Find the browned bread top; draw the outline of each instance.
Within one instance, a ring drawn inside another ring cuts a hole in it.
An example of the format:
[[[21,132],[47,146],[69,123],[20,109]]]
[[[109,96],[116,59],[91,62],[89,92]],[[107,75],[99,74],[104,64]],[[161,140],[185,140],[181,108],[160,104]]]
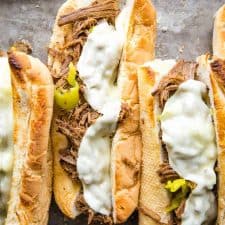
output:
[[[48,213],[51,196],[51,180],[52,170],[51,166],[52,160],[49,144],[49,134],[53,108],[53,85],[51,77],[47,67],[38,60],[21,52],[10,52],[8,55],[10,68],[12,73],[13,104],[14,124],[14,163],[11,192],[8,213],[6,221],[7,225],[20,225],[24,224],[41,225],[47,224],[48,218]]]

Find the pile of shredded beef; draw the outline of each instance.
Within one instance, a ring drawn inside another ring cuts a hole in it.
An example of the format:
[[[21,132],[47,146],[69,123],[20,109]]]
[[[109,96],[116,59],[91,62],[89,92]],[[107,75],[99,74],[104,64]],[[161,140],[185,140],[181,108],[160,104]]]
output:
[[[182,60],[178,62],[177,63],[168,74],[167,76],[163,77],[159,84],[157,88],[152,94],[154,95],[158,95],[159,97],[159,103],[161,108],[163,108],[165,103],[168,99],[178,88],[181,83],[189,79],[194,79],[195,77],[196,70],[197,64],[194,62],[185,62]]]
[[[180,84],[189,79],[195,79],[196,72],[197,68],[197,64],[193,62],[185,62],[183,60],[179,61],[165,77],[163,77],[159,83],[157,88],[152,94],[158,97],[159,99],[159,105],[162,111],[166,102],[173,93],[176,92]],[[160,165],[158,171],[157,171],[159,176],[162,183],[166,183],[167,181],[172,180],[179,179],[180,177],[177,173],[177,172],[173,170],[168,161],[168,157],[167,148],[165,144],[166,143],[162,143],[163,149],[166,154],[165,158],[166,158],[165,162]],[[173,213],[174,225],[180,225],[181,223],[181,217],[184,211],[185,205],[185,201],[186,200],[182,201],[180,205]],[[162,132],[160,128],[160,135]],[[162,139],[161,135],[160,136],[161,140]]]
[[[92,109],[89,104],[84,101],[86,100],[81,100],[78,106],[73,110],[69,112],[62,110],[58,115],[56,122],[59,131],[67,137],[69,141],[70,145],[68,148],[60,152],[60,162],[65,171],[69,174],[74,181],[79,181],[79,180],[76,167],[77,156],[79,147],[82,139],[88,127],[95,122],[99,115],[97,112]]]
[[[157,170],[159,177],[160,175],[160,179],[161,183],[165,183],[170,180],[172,180],[179,179],[180,177],[173,169],[168,162],[163,162],[165,163],[160,164],[158,171]]]
[[[69,24],[72,28],[70,34],[68,31],[64,39],[66,43],[62,46],[56,46],[56,49],[50,48],[48,52],[51,57],[61,63],[61,71],[58,73],[52,69],[52,74],[56,88],[68,88],[68,83],[66,79],[68,74],[70,61],[76,65],[80,56],[84,45],[91,30],[100,20],[105,19],[110,23],[114,24],[115,18],[119,12],[119,0],[97,0],[89,6],[75,11],[67,15],[63,15],[58,21],[58,26],[63,26]],[[78,105],[75,109],[68,111],[59,109],[56,120],[58,131],[66,136],[69,142],[68,147],[60,152],[60,162],[62,167],[74,182],[79,182],[79,179],[76,166],[79,146],[86,131],[90,125],[94,123],[100,114],[94,110],[92,108],[84,98],[84,85],[78,75],[77,78],[80,88],[80,100]],[[104,216],[94,212],[87,204],[84,199],[81,192],[80,195],[77,199],[76,202],[77,209],[83,213],[88,215],[88,222],[92,224],[112,224],[112,218],[109,216]],[[122,107],[120,115],[120,122],[126,117],[129,110],[125,103]],[[53,64],[48,66],[52,68]]]
[[[84,214],[88,216],[88,224],[99,225],[103,224],[106,225],[112,225],[113,223],[112,218],[109,216],[102,215],[98,213],[96,213],[91,209],[90,208],[86,202],[82,193],[80,193],[77,198],[75,203],[77,210]]]

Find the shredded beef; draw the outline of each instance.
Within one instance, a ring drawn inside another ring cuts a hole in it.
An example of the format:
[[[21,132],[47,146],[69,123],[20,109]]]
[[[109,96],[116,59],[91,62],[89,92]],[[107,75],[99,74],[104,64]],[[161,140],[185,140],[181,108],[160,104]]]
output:
[[[165,183],[169,180],[179,179],[180,177],[172,168],[169,164],[168,162],[163,162],[165,163],[160,164],[158,171],[157,171],[160,177],[160,181],[163,183]]]
[[[87,18],[86,20],[82,21],[77,21],[74,23],[73,32],[73,38],[78,38],[81,34],[85,33],[85,35],[87,35],[90,33],[86,33],[88,29],[89,29],[96,25],[97,24],[97,20],[93,18]]]
[[[83,37],[78,37],[78,39],[75,39],[69,42],[65,45],[64,44],[64,48],[68,48],[74,46],[83,46],[86,40],[86,35]]]
[[[58,25],[61,26],[68,24],[73,23],[76,21],[80,21],[85,20],[89,18],[93,18],[97,20],[104,19],[105,19],[109,20],[113,22],[115,18],[119,12],[119,4],[118,0],[104,0],[100,1],[96,1],[91,5],[87,7],[82,8],[71,13],[63,16],[59,18]]]
[[[182,219],[181,218],[184,212],[186,200],[185,198],[181,203],[179,207],[175,210],[175,214],[178,219]]]
[[[193,62],[185,62],[182,60],[176,64],[168,74],[167,76],[163,77],[159,84],[157,88],[152,94],[154,95],[158,95],[159,97],[159,104],[162,109],[165,103],[171,95],[172,94],[177,90],[179,85],[183,82],[189,79],[194,79],[196,71],[197,64]]]
[[[92,109],[88,103],[81,103],[68,115],[67,113],[65,116],[64,112],[62,112],[62,116],[57,119],[56,120],[56,121],[59,131],[69,138],[70,141],[73,147],[77,150],[79,147],[82,139],[88,127],[95,122],[99,115],[99,113],[98,113]]]
[[[61,52],[57,50],[52,48],[48,48],[48,54],[55,58],[57,57],[61,57],[62,58]],[[63,59],[59,60],[62,61],[62,60]]]
[[[67,79],[68,74],[69,70],[69,65],[72,60],[72,58],[73,57],[69,56],[67,58],[66,57],[64,61],[63,61],[60,73],[56,76],[58,77],[54,77],[57,79],[55,86],[55,87],[59,88],[57,87],[65,88],[67,85],[68,84]],[[56,78],[61,78],[59,79]]]
[[[70,149],[65,149],[61,151],[60,152],[60,163],[62,167],[69,175],[72,179],[73,181],[78,182],[79,182],[79,179],[78,174],[76,168],[77,157],[77,153],[75,150],[74,152],[72,148]]]
[[[175,210],[173,214],[174,216],[174,223],[172,224],[177,225],[181,225],[182,221],[182,216],[184,212],[185,208],[186,199],[184,199],[181,203],[179,207]]]
[[[174,225],[181,225],[182,222],[180,218],[179,220],[174,213],[173,224]]]
[[[77,198],[75,204],[77,210],[84,214],[88,216],[88,224],[97,225],[102,224],[107,225],[111,225],[113,224],[112,219],[110,216],[100,215],[102,214],[96,213],[91,209],[90,208],[86,202],[82,193],[80,193]]]

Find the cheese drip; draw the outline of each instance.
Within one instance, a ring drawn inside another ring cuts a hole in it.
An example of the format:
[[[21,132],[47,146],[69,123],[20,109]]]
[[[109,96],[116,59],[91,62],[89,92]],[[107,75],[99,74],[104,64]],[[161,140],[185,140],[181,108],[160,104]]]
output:
[[[169,98],[165,105],[162,115],[161,127],[162,129],[162,140],[167,146],[169,158],[169,162],[173,169],[182,177],[197,184],[197,186],[191,193],[185,204],[185,209],[182,218],[182,225],[192,225],[211,224],[216,216],[216,204],[215,197],[212,191],[213,188],[216,183],[216,175],[214,171],[214,167],[217,157],[217,153],[215,137],[215,132],[211,116],[210,109],[203,100],[207,93],[206,85],[199,81],[189,80],[180,85],[175,94]]]
[[[110,175],[110,161],[111,140],[110,136],[115,132],[117,122],[121,107],[119,89],[115,84],[116,74],[121,54],[123,43],[123,39],[120,34],[114,27],[103,21],[95,27],[93,31],[88,37],[77,66],[80,76],[86,86],[85,91],[85,97],[92,108],[96,110],[102,114],[93,125],[88,128],[83,138],[79,149],[77,163],[77,170],[83,185],[84,197],[89,206],[95,211],[104,215],[110,215],[111,211],[112,203]]]
[[[0,61],[0,225],[4,225],[4,220],[5,214],[7,210],[7,204],[9,199],[9,195],[11,183],[11,176],[13,164],[13,118],[12,99],[12,95],[10,75],[10,71],[7,58],[1,56]]]

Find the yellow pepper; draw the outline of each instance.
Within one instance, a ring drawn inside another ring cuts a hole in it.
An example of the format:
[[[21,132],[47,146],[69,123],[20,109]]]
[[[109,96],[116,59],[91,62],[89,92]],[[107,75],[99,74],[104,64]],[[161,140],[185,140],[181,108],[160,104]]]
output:
[[[185,197],[186,199],[187,193],[180,192],[178,193],[173,197],[169,206],[167,207],[166,208],[166,212],[168,213],[178,208],[180,205],[183,199],[184,201]]]
[[[190,182],[183,179],[177,179],[173,181],[168,181],[165,187],[171,194],[172,192],[172,197],[171,204],[166,208],[166,212],[170,212],[178,208],[183,200],[184,200],[195,186]]]
[[[69,71],[68,73],[67,80],[70,85],[74,87],[75,85],[76,87],[77,81],[76,83],[76,78],[77,72],[76,74],[76,69],[72,62],[69,64]]]
[[[69,65],[69,70],[67,78],[68,83],[72,86],[72,87],[68,89],[64,89],[60,88],[55,89],[55,94],[54,92],[55,97],[55,101],[57,105],[63,109],[67,110],[71,110],[72,109],[78,104],[79,100],[79,85],[76,80],[76,70],[72,62]]]
[[[178,190],[186,185],[186,181],[183,179],[177,179],[173,181],[171,181],[169,180],[165,186],[166,189],[170,192],[174,192],[178,191]]]
[[[64,109],[69,110],[73,109],[78,103],[79,101],[79,87],[78,85],[74,87],[73,87],[68,90],[62,89],[59,88],[55,90],[55,101],[58,106]]]

